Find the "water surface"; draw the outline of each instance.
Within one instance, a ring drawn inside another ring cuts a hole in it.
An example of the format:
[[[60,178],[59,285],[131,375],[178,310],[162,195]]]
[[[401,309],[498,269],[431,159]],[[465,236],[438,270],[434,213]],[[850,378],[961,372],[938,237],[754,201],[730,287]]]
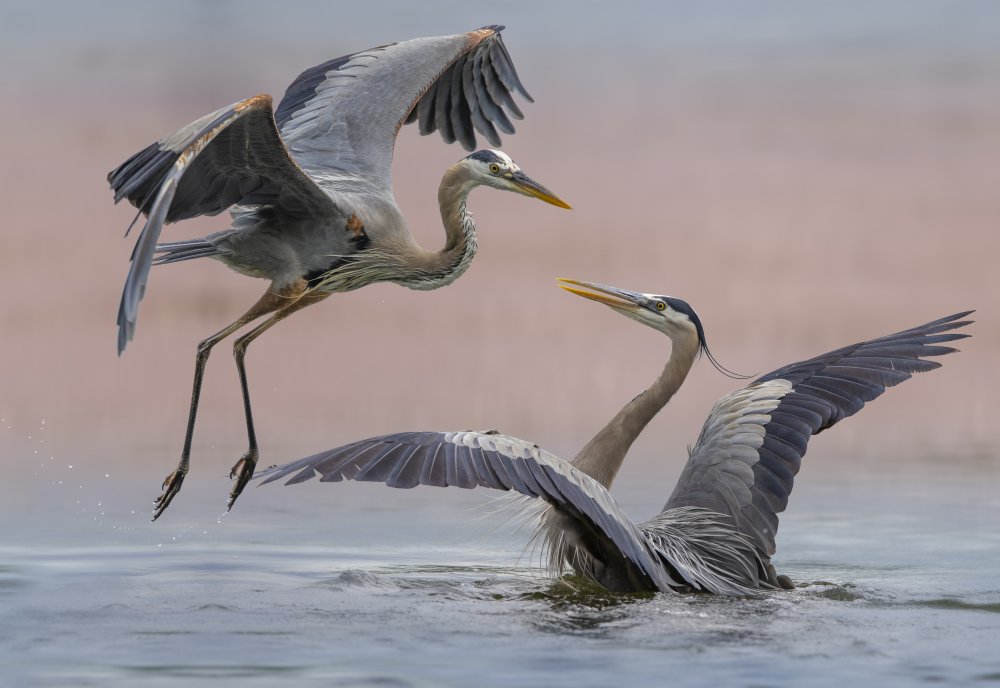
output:
[[[358,484],[252,488],[231,515],[219,516],[225,481],[189,485],[158,524],[124,505],[149,491],[149,485],[88,488],[53,483],[35,495],[53,504],[18,505],[21,527],[8,533],[0,553],[0,660],[11,686],[168,686],[187,678],[201,685],[264,686],[287,680],[303,686],[525,686],[654,685],[841,686],[847,684],[911,685],[930,681],[958,685],[1000,682],[1000,540],[996,525],[1000,502],[990,489],[991,473],[984,482],[883,478],[870,482],[802,480],[779,535],[778,569],[801,585],[797,590],[736,599],[699,595],[616,595],[547,578],[525,547],[529,531],[495,527],[489,495],[427,488],[407,491]],[[650,487],[624,486],[623,503],[639,518],[658,508]],[[57,500],[74,488],[87,495],[70,509]]]

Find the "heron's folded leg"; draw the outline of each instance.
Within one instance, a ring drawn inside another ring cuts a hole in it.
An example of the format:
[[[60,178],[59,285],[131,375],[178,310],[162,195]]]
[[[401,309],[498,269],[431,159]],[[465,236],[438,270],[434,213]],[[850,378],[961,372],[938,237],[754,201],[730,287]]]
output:
[[[290,297],[270,288],[248,311],[230,325],[199,343],[197,348],[195,372],[186,433],[181,458],[175,471],[168,475],[162,484],[163,492],[156,500],[152,520],[157,520],[180,490],[184,479],[189,469],[192,440],[205,367],[211,351],[215,345],[239,329],[256,319],[288,305]],[[301,290],[295,297],[301,296]]]
[[[230,478],[235,478],[236,482],[232,489],[228,499],[227,508],[231,509],[234,503],[252,477],[259,457],[259,452],[254,427],[245,364],[245,356],[247,348],[252,341],[276,324],[293,313],[326,298],[332,292],[316,291],[307,291],[307,286],[304,280],[299,283],[302,290],[299,297],[278,310],[266,320],[238,339],[234,342],[233,351],[239,374],[243,397],[248,436],[249,449],[231,469]]]

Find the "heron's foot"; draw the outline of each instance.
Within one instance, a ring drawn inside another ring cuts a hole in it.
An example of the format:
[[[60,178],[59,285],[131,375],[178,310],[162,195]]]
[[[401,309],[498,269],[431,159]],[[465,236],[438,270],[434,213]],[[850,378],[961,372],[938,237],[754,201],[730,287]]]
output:
[[[187,472],[186,468],[177,467],[179,468],[167,476],[162,485],[163,493],[153,501],[155,505],[152,521],[156,521],[171,503],[175,495],[180,491],[182,484]]]
[[[777,573],[773,565],[768,562],[766,569],[767,579],[770,584],[774,585],[783,590],[790,590],[795,589],[795,585],[787,575]]]
[[[231,479],[235,478],[236,482],[231,491],[227,505],[227,510],[231,510],[233,505],[254,474],[259,455],[256,449],[250,449],[232,468],[230,474]]]

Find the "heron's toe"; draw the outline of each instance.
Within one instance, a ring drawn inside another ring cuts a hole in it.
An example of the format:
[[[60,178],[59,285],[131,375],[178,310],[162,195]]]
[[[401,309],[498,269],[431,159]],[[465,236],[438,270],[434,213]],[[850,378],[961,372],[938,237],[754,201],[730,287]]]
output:
[[[229,478],[237,480],[231,491],[227,504],[227,510],[231,509],[236,500],[253,476],[259,457],[258,453],[254,450],[250,450],[232,467]]]
[[[152,519],[154,521],[158,519],[170,504],[175,496],[180,490],[187,471],[179,468],[166,477],[162,485],[163,493],[158,497],[154,501],[155,506]]]

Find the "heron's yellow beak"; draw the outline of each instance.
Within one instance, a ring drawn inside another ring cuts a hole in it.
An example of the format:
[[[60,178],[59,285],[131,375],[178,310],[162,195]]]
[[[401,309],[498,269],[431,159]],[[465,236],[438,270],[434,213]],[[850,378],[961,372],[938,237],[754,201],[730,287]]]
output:
[[[574,280],[566,278],[557,278],[561,288],[574,294],[602,303],[618,310],[633,312],[641,308],[642,300],[645,297],[641,294],[605,285]]]
[[[507,179],[513,184],[516,191],[525,195],[537,198],[550,204],[567,209],[571,209],[572,207],[549,190],[520,171],[512,173]]]

